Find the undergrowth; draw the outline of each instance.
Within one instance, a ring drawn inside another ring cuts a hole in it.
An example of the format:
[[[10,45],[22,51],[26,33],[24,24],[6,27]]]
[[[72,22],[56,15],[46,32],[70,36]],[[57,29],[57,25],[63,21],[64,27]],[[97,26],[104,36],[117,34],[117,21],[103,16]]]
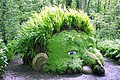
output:
[[[118,39],[114,40],[108,40],[102,41],[100,42],[99,40],[98,47],[101,51],[104,56],[109,57],[116,60],[119,65],[120,63],[120,40]]]
[[[1,74],[4,70],[4,69],[7,65],[7,58],[5,54],[5,53],[7,49],[5,45],[2,40],[1,38],[0,41],[0,76]]]

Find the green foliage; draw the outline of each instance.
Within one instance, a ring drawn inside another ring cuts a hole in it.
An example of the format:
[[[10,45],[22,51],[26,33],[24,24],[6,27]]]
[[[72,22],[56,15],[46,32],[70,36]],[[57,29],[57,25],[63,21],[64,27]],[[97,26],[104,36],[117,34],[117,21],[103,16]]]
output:
[[[119,23],[120,19],[118,12],[119,14],[119,6],[120,8],[119,1],[117,0],[112,0],[112,1],[108,0],[107,2],[107,0],[106,1],[102,1],[101,7],[101,11],[98,13],[97,13],[93,10],[90,14],[90,16],[94,25],[96,28],[96,38],[99,39],[105,40],[107,39],[109,40],[120,39],[120,36],[119,38],[120,34],[119,26],[120,22]],[[109,1],[110,1],[109,3],[108,1]]]
[[[46,72],[50,71],[48,72],[63,73],[77,73],[77,72],[81,73],[82,71],[82,69],[83,65],[87,65],[93,67],[98,64],[96,62],[96,60],[99,64],[99,65],[103,66],[104,60],[103,62],[103,58],[99,51],[94,47],[96,47],[95,44],[94,40],[84,32],[80,32],[80,33],[75,30],[71,30],[69,31],[65,31],[58,33],[54,34],[51,39],[48,40],[47,45],[47,49],[48,57],[49,55],[48,61],[45,67],[44,67]],[[90,48],[92,49],[89,49]]]
[[[116,39],[117,40],[110,40],[102,41],[98,43],[98,47],[102,52],[104,55],[113,59],[115,59],[120,65],[120,40]],[[101,44],[102,44],[102,45],[101,46]]]
[[[1,3],[0,7],[1,7],[0,11],[0,15],[1,19],[0,20],[0,25],[3,27],[0,27],[0,31],[1,31],[0,34],[2,31],[1,32],[2,29],[1,28],[4,27],[5,31],[5,37],[9,42],[9,40],[13,40],[18,34],[18,33],[21,29],[21,25],[28,20],[31,15],[33,12],[34,11],[39,12],[41,7],[45,6],[43,4],[44,0],[34,0],[36,1],[32,0],[1,0],[0,5]],[[0,35],[1,37],[1,33]]]
[[[5,53],[7,49],[2,40],[1,38],[0,41],[0,76],[3,70],[4,71],[5,66],[6,68],[7,62],[7,58],[5,54]]]
[[[68,29],[68,30],[74,28],[78,28],[84,31],[89,35],[93,35],[94,31],[93,27],[91,27],[90,23],[89,25],[89,20],[88,16],[84,13],[83,13],[80,11],[79,11],[72,9],[65,9],[67,8],[61,9],[60,7],[55,7],[57,6],[53,7],[47,7],[43,8],[43,11],[42,9],[40,14],[35,13],[34,15],[33,13],[33,17],[30,19],[31,20],[27,22],[28,25],[27,26],[28,28],[36,26],[34,27],[44,27],[45,30],[51,34],[56,32],[60,32],[61,29],[60,28],[64,27]]]
[[[21,26],[25,22],[29,20],[29,18],[31,15],[35,11],[37,12],[40,12],[41,8],[45,6],[50,6],[50,5],[58,5],[62,7],[66,6],[66,0],[3,0],[0,2],[1,5],[0,6],[2,8],[0,9],[0,16],[1,16],[1,19],[0,19],[1,21],[0,22],[1,24],[0,25],[3,27],[0,27],[0,30],[3,30],[1,28],[4,27],[5,30],[5,33],[3,33],[4,31],[2,31],[0,32],[0,36],[2,32],[4,35],[1,36],[5,37],[5,39],[9,41],[9,40],[13,40],[18,35],[19,35],[19,31],[21,31],[22,26]],[[71,6],[70,6],[71,8],[76,8],[76,4],[77,4],[76,0],[72,0],[72,3]],[[4,5],[4,3],[6,4]],[[4,26],[2,26],[3,24]]]
[[[55,7],[57,6],[52,7],[48,6],[50,7],[45,7],[40,11],[42,12],[38,13],[34,12],[34,13],[28,22],[27,22],[23,25],[22,30],[19,37],[17,39],[17,45],[18,43],[17,47],[18,47],[17,51],[18,53],[33,54],[29,52],[36,52],[35,50],[36,45],[39,45],[40,47],[40,51],[38,52],[45,52],[46,42],[54,33],[58,33],[64,30],[68,30],[75,29],[79,31],[83,31],[89,35],[92,36],[94,33],[94,29],[89,23],[89,19],[87,15],[85,14],[83,14],[79,11],[71,9],[65,9],[67,8],[62,9],[61,7]],[[32,57],[33,58],[35,55],[32,56]]]
[[[99,39],[103,39],[104,40],[109,39],[107,40],[119,39],[120,37],[119,38],[120,34],[119,27],[119,21],[118,23],[119,19],[120,18],[117,19],[116,17],[116,20],[109,21],[111,17],[112,19],[112,16],[110,15],[106,15],[95,13],[94,14],[95,19],[93,20],[92,20],[94,24],[94,25],[96,28],[96,38]]]
[[[120,22],[120,14],[119,16],[120,10],[119,11],[120,4],[119,6],[120,1],[118,0],[101,0],[100,12],[96,12],[95,9],[94,11],[92,6],[89,11],[92,11],[88,14],[91,14],[89,15],[92,20],[93,23],[96,29],[96,38],[98,42],[98,46],[100,49],[106,56],[116,60],[119,64],[120,63],[119,56],[120,55],[119,52],[120,54],[119,48],[120,50],[119,46],[119,42],[118,42],[120,39],[120,26],[119,28]],[[90,4],[92,4],[91,2]]]
[[[8,45],[7,43],[7,48],[6,55],[9,61],[10,60],[14,58],[14,56],[15,52],[16,53],[18,47],[17,46],[17,41],[15,40],[11,40],[13,41],[9,41]]]
[[[19,33],[17,32],[21,31],[22,26],[20,25],[29,20],[29,18],[33,12],[33,11],[40,12],[41,8],[45,6],[54,5],[58,5],[63,7],[67,5],[66,0],[1,0],[0,5],[1,3],[0,8],[1,6],[0,13],[1,18],[0,20],[0,24],[2,27],[0,27],[0,37],[2,35],[6,40],[10,40],[14,39],[17,35],[18,34],[19,36]],[[94,22],[96,29],[97,27],[97,38],[106,38],[113,39],[117,38],[118,39],[120,35],[119,26],[119,20],[120,22],[119,13],[119,0],[85,0],[72,0],[72,4],[68,7],[75,8],[76,8],[76,6],[82,7],[79,9],[84,9],[84,10],[93,20],[93,24]],[[4,29],[4,31],[3,32],[2,26]],[[4,35],[1,34],[2,32]],[[5,4],[5,5],[3,4],[4,2]],[[116,35],[113,34],[116,33]],[[98,28],[99,26],[99,30]],[[77,5],[78,4],[80,5]]]

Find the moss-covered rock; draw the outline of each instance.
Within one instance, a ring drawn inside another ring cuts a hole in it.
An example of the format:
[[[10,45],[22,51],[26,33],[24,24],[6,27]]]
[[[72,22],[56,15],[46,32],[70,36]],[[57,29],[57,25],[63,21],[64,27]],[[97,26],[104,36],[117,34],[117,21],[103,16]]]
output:
[[[42,56],[38,56],[38,53],[45,53],[48,55],[48,59],[46,64],[42,67],[44,68],[44,71],[48,72],[61,73],[59,74],[70,73],[81,73],[84,65],[87,65],[94,69],[95,65],[98,65],[99,67],[103,68],[103,64],[104,64],[103,58],[100,52],[96,48],[96,46],[94,36],[94,29],[91,25],[89,19],[89,17],[84,13],[80,11],[72,9],[68,9],[54,6],[55,7],[46,7],[42,9],[40,13],[34,13],[33,15],[28,22],[23,25],[22,29],[21,34],[17,40],[18,44],[16,52],[20,53],[24,53],[24,62],[32,64],[33,68],[35,68],[35,70],[40,69],[38,66],[42,64],[43,65],[43,64],[41,61],[46,62],[43,58],[39,58]],[[27,56],[31,57],[29,58],[29,60]],[[40,60],[40,62],[42,63],[39,63],[39,59]],[[100,70],[95,68],[97,70],[101,71]],[[36,55],[37,57],[38,59],[36,59]],[[28,60],[30,61],[25,61]]]
[[[78,73],[82,72],[83,66],[86,65],[91,66],[89,67],[94,68],[95,65],[98,65],[103,66],[104,63],[103,58],[99,51],[96,49],[95,42],[93,39],[93,37],[89,36],[84,32],[78,32],[75,30],[71,30],[67,31],[63,31],[59,33],[54,34],[51,39],[49,39],[47,43],[48,57],[49,57],[48,60],[47,65],[45,65],[45,71],[47,71],[59,73]]]

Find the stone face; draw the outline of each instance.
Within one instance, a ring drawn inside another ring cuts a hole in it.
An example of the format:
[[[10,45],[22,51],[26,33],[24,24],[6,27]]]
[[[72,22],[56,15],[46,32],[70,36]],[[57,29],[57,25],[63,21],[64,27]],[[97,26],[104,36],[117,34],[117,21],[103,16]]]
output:
[[[83,66],[83,73],[87,74],[91,74],[93,72],[90,66]]]
[[[74,74],[79,72],[79,73],[83,71],[83,72],[88,74],[92,73],[92,71],[90,67],[86,67],[88,68],[83,69],[83,65],[86,64],[86,66],[88,65],[92,67],[93,67],[98,64],[102,65],[104,62],[102,56],[101,58],[102,54],[98,53],[99,52],[96,48],[95,44],[95,40],[91,37],[86,34],[87,33],[80,31],[82,32],[79,32],[75,30],[70,30],[68,31],[63,31],[59,33],[54,34],[50,39],[48,39],[46,47],[47,46],[48,61],[45,67],[44,66],[44,70],[46,70],[46,72],[52,72],[60,74],[63,73],[63,74],[67,72],[67,74],[71,74],[72,73]],[[98,63],[95,62],[97,61]]]

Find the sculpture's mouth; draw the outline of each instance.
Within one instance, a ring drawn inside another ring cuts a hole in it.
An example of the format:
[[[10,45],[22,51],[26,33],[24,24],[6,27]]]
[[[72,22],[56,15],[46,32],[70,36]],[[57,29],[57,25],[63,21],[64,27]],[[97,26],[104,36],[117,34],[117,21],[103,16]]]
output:
[[[71,61],[66,62],[65,61],[63,65],[59,66],[59,68],[56,68],[56,73],[59,74],[80,74],[78,73],[82,74],[80,73],[91,74],[92,73],[98,75],[104,76],[105,75],[105,71],[104,67],[96,63],[96,65],[92,66],[92,67],[84,63],[84,61],[79,58],[77,59],[75,59],[72,57]],[[85,68],[83,67],[87,67],[87,69]],[[52,72],[51,70],[50,72]],[[56,65],[57,67],[57,64]]]
[[[48,65],[44,65],[45,71],[48,69],[47,73],[48,72],[50,72],[60,74],[77,74],[75,73],[79,74],[77,73],[82,73],[82,70],[83,60],[79,59],[81,58],[77,58],[70,56],[72,57],[68,59],[66,58],[62,58],[60,61],[59,59],[55,60],[50,64],[49,65],[49,60],[47,64]]]
[[[65,70],[61,72],[59,69],[58,73],[63,74],[70,74],[81,73],[82,71],[83,60],[77,59],[71,59],[71,61],[65,62],[65,65],[64,63],[62,67],[66,68],[64,69]]]
[[[57,60],[57,63],[53,61],[53,63],[51,64],[48,63],[47,62],[49,61],[47,61],[48,59],[47,54],[43,53],[40,53],[37,55],[36,56],[33,60],[33,69],[38,71],[42,69],[43,69],[43,66],[46,70],[45,66],[46,67],[46,65],[44,65],[47,63],[47,66],[48,68],[49,66],[49,70],[46,72],[53,72],[59,74],[78,74],[83,72],[84,73],[91,74],[89,73],[94,73],[100,75],[104,75],[105,73],[104,67],[100,65],[100,64],[96,62],[97,63],[93,65],[95,66],[91,66],[88,64],[86,64],[84,59],[75,55],[78,54],[74,51],[70,51],[72,52],[68,52],[69,58],[70,59],[62,58],[61,60]],[[86,67],[87,65],[87,69]]]
[[[62,73],[65,74],[72,74],[81,73],[82,72],[81,68],[82,70],[82,66],[78,67],[77,65],[76,67],[74,63],[69,63],[67,66],[66,70]]]

